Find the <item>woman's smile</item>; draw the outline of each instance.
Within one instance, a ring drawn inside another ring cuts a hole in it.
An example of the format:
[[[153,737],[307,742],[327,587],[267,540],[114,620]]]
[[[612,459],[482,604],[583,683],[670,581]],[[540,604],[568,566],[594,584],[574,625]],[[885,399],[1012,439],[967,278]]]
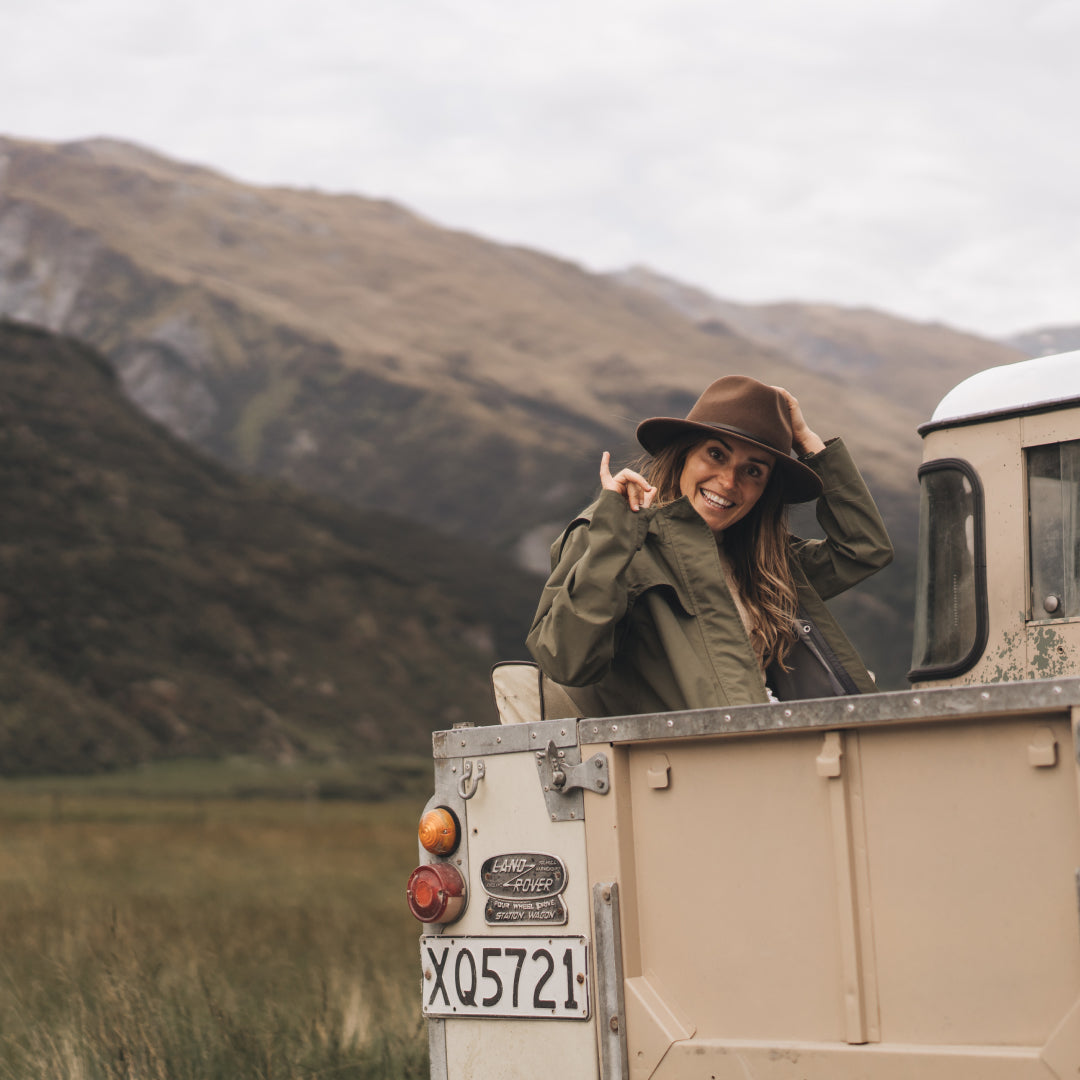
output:
[[[735,504],[731,501],[726,499],[719,495],[717,495],[705,488],[701,488],[700,492],[705,501],[721,510],[729,509]]]

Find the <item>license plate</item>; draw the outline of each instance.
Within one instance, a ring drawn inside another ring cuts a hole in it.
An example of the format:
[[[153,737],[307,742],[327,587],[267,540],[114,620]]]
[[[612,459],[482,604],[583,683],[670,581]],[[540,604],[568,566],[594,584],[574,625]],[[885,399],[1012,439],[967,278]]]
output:
[[[583,936],[464,937],[425,936],[421,938],[424,1014],[429,1017],[478,1017],[587,1019],[589,1015],[588,943]]]

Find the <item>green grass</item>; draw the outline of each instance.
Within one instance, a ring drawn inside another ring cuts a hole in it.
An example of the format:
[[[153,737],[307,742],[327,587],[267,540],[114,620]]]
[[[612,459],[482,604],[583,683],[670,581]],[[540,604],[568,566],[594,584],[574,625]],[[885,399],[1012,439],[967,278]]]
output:
[[[112,796],[196,802],[208,799],[350,800],[372,802],[388,799],[412,798],[424,803],[430,793],[432,766],[430,757],[403,755],[373,755],[366,758],[325,761],[298,760],[287,765],[236,755],[218,760],[184,759],[148,762],[137,767],[100,773],[0,779],[0,795],[38,796],[55,807]]]
[[[0,783],[0,1078],[65,1080],[185,1080],[409,1078],[427,1076],[426,1033],[419,1015],[418,928],[406,909],[403,885],[416,860],[415,826],[423,798],[365,804],[340,800],[218,799],[46,790],[46,784]]]

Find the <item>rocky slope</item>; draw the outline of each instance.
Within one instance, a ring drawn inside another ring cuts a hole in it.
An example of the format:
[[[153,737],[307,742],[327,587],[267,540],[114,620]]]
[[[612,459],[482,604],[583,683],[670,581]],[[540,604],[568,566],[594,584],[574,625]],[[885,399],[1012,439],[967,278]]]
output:
[[[1013,355],[999,345],[882,316],[797,305],[755,310],[728,304],[687,314],[685,286],[678,303],[643,284],[590,273],[557,258],[443,229],[392,203],[316,192],[252,187],[109,139],[59,145],[0,139],[0,312],[74,336],[104,353],[133,401],[176,434],[233,467],[288,480],[305,490],[398,514],[541,567],[553,534],[593,494],[599,453],[607,447],[621,460],[636,455],[633,427],[645,414],[683,414],[703,387],[718,375],[739,371],[792,388],[821,433],[846,435],[887,516],[899,553],[896,565],[839,606],[886,685],[901,685],[906,665],[920,441],[914,429],[959,376]]]
[[[302,494],[281,483],[241,478],[177,439],[130,405],[105,360],[80,344],[27,327],[0,321],[0,641],[0,774],[109,767],[162,756],[252,753],[279,758],[426,749],[430,730],[464,719],[488,723],[496,719],[487,671],[496,657],[519,654],[539,582],[490,555],[382,513],[343,506]]]
[[[599,449],[631,450],[634,420],[654,411],[681,411],[715,375],[737,369],[798,386],[809,408],[836,426],[849,417],[879,413],[874,424],[842,426],[883,477],[901,482],[893,447],[911,436],[916,417],[885,408],[870,384],[822,379],[777,351],[715,326],[705,332],[657,299],[549,256],[490,243],[437,227],[393,205],[349,196],[254,188],[120,144],[104,141],[55,146],[0,142],[0,312],[79,337],[106,352],[134,400],[177,433],[242,468],[289,477],[310,489],[399,511],[447,529],[511,545],[538,524],[566,517],[592,482]]]
[[[1009,339],[1008,344],[1021,351],[1027,356],[1036,357],[1052,355],[1065,352],[1080,351],[1080,325],[1067,325],[1041,328],[1017,335]]]
[[[832,305],[788,302],[750,305],[721,300],[703,291],[639,267],[614,275],[615,280],[663,300],[703,329],[734,330],[761,345],[783,351],[810,370],[844,381],[853,381],[872,388],[898,407],[908,410],[925,420],[946,391],[978,370],[1023,359],[1026,352],[1018,343],[990,341],[937,323],[917,323],[868,308],[853,309]]]

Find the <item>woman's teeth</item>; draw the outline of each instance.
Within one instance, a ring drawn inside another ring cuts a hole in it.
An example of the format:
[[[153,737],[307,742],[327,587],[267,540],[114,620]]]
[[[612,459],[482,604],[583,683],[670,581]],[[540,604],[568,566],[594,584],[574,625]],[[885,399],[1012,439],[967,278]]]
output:
[[[727,509],[733,507],[734,503],[704,489],[699,489],[704,500],[710,505],[718,509]]]

